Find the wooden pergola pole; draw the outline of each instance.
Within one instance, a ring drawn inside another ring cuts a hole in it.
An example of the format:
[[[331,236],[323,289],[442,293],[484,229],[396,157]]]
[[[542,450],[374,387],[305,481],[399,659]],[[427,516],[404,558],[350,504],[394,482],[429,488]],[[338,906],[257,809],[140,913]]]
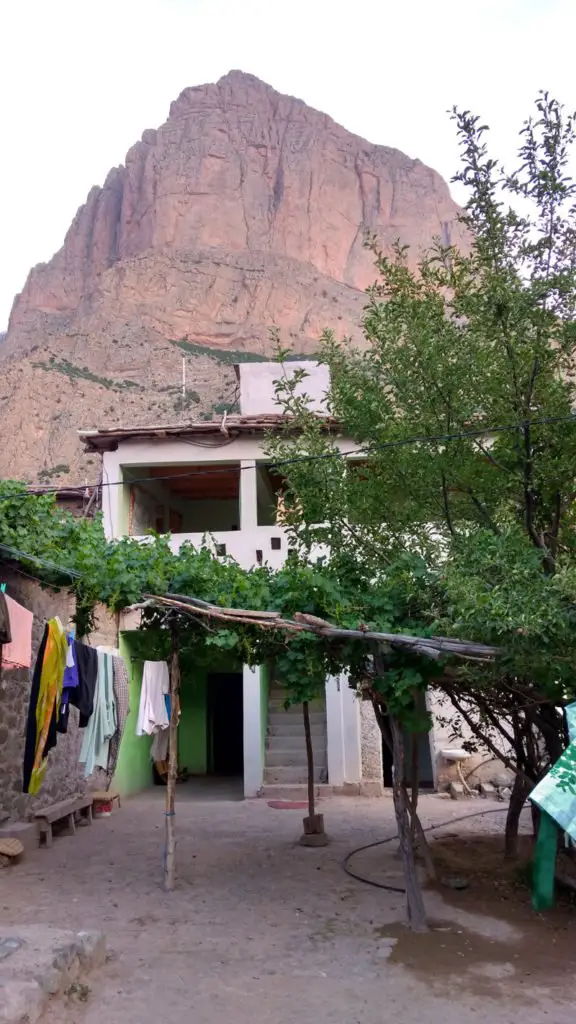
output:
[[[177,733],[179,718],[179,698],[180,678],[178,628],[174,622],[171,627],[170,690],[169,760],[169,766],[166,793],[165,824],[164,890],[173,891],[175,884],[175,856],[176,846],[175,823],[175,794],[178,771]]]

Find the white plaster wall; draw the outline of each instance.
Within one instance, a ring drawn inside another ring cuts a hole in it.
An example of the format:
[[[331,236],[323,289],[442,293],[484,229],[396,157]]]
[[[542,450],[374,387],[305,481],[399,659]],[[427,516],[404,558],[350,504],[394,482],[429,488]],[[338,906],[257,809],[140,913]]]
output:
[[[243,733],[244,755],[244,798],[257,797],[262,786],[264,766],[263,760],[261,706],[260,690],[261,682],[259,667],[252,668],[246,665],[243,668]]]
[[[289,361],[283,364],[275,362],[265,363],[243,363],[239,365],[240,381],[240,407],[242,415],[278,414],[283,411],[276,401],[274,382],[284,377],[291,378],[297,369],[304,369],[307,375],[303,381],[296,386],[297,396],[309,395],[310,399],[310,408],[319,412],[326,412],[326,397],[330,381],[328,367],[311,361]]]
[[[328,782],[331,786],[343,786],[345,779],[345,767],[344,734],[340,681],[338,677],[327,677],[325,689],[327,739]]]
[[[326,702],[327,740],[328,780],[331,786],[341,787],[347,785],[358,785],[361,781],[361,753],[359,708],[354,692],[350,689],[346,676],[327,678],[325,692]]]

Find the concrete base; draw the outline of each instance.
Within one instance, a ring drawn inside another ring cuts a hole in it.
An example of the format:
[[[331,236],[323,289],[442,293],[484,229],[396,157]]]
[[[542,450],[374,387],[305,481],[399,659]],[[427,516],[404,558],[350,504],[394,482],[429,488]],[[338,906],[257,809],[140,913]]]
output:
[[[87,932],[75,933],[43,926],[14,927],[4,928],[0,926],[0,1024],[35,1024],[42,1014],[50,998],[64,993],[90,970],[104,962],[106,950],[105,936],[98,932]]]
[[[329,841],[328,835],[324,832],[319,833],[310,833],[312,834],[303,833],[298,841],[300,845],[308,847],[322,847],[328,845]]]
[[[38,847],[39,843],[39,834],[38,827],[36,822],[4,822],[0,827],[0,839],[9,838],[14,838],[19,840],[22,844],[24,848],[24,852],[30,851]]]
[[[368,780],[357,783],[345,783],[341,786],[333,786],[329,784],[315,784],[315,795],[317,799],[321,799],[332,796],[353,796],[380,797],[386,795],[383,784],[377,780]],[[307,784],[265,783],[258,792],[258,796],[270,800],[285,800],[299,801],[307,799]]]
[[[315,813],[312,817],[308,816],[304,817],[303,822],[304,831],[299,841],[301,845],[318,847],[327,845],[328,839],[324,829],[324,815]]]
[[[380,797],[384,796],[384,786],[382,780],[362,780],[356,783],[346,782],[341,786],[333,786],[333,794],[340,796],[353,796]]]

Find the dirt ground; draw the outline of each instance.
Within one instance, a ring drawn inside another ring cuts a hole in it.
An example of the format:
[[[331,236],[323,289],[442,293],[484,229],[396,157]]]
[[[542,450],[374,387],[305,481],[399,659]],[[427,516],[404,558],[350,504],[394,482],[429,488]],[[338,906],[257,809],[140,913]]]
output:
[[[497,887],[475,877],[464,892],[441,889],[426,893],[432,931],[423,937],[408,934],[403,925],[404,895],[363,884],[343,873],[342,861],[350,850],[394,833],[392,801],[345,798],[326,800],[322,807],[332,843],[323,849],[308,849],[297,845],[303,811],[271,809],[264,801],[238,802],[229,791],[187,785],[178,788],[178,888],[173,894],[162,892],[163,791],[158,789],[124,802],[121,810],[70,837],[56,838],[51,850],[38,850],[17,867],[0,872],[0,917],[7,924],[43,924],[78,929],[103,929],[112,953],[105,968],[91,978],[87,1002],[70,1000],[50,1009],[45,1024],[144,1024],[193,1020],[195,1024],[294,1024],[309,1020],[319,1024],[510,1024],[521,1016],[523,1024],[561,1024],[572,1009],[576,995],[573,966],[576,909],[563,905],[546,919],[533,913],[528,894],[510,901]],[[430,796],[422,798],[422,820],[428,825],[480,810],[498,809],[498,813],[447,827],[433,836],[463,834],[475,840],[494,834],[503,824],[502,806],[481,801],[453,802]],[[402,885],[395,842],[357,854],[352,869],[372,879]]]

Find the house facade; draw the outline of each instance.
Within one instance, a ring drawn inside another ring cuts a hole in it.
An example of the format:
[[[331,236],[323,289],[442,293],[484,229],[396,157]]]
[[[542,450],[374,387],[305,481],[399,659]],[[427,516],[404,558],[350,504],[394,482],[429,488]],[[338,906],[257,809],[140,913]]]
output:
[[[282,525],[282,509],[277,497],[283,480],[264,452],[266,433],[283,422],[275,401],[274,382],[280,374],[304,366],[308,375],[301,386],[320,413],[328,386],[327,369],[312,363],[293,362],[281,367],[276,363],[244,363],[237,368],[241,413],[212,421],[198,421],[185,424],[83,431],[79,434],[86,449],[102,456],[103,499],[102,506],[106,535],[110,539],[132,536],[145,542],[148,531],[168,534],[175,553],[186,542],[199,546],[208,542],[218,556],[232,556],[244,569],[260,565],[280,569],[288,553],[288,537]],[[268,665],[255,669],[223,660],[210,667],[191,666],[183,672],[179,737],[179,764],[193,775],[232,775],[241,778],[244,797],[304,795],[306,760],[300,708],[284,711],[282,685]],[[375,722],[371,704],[361,702],[343,678],[327,678],[324,697],[311,709],[317,784],[326,791],[379,796],[392,782],[392,763]],[[431,733],[418,737],[421,785],[437,789],[461,777],[459,764],[449,755],[462,745],[455,737],[456,718],[453,709],[443,707],[434,693],[426,695],[434,723]],[[129,720],[122,746],[117,783],[125,793],[145,787],[151,780],[151,764],[141,738],[134,738],[133,722]],[[131,668],[131,704],[138,702],[142,665],[132,652],[138,617],[131,613],[120,618],[120,648]],[[474,783],[504,774],[502,764],[481,752],[466,760],[465,771]],[[335,434],[335,443],[344,454],[354,451],[355,443]],[[469,732],[460,722],[461,738]]]
[[[85,431],[80,435],[86,449],[102,455],[103,493],[102,505],[106,535],[111,539],[129,535],[144,540],[149,529],[168,534],[175,552],[185,543],[212,545],[216,555],[233,557],[244,569],[263,564],[277,570],[287,557],[288,542],[276,496],[282,481],[264,453],[265,432],[281,422],[274,399],[273,383],[280,370],[277,363],[246,363],[238,368],[241,412],[212,422],[199,421],[185,425]],[[179,761],[191,774],[241,774],[244,797],[283,795],[306,782],[306,761],[300,708],[284,711],[282,686],[268,666],[257,668],[221,663],[208,673],[199,666],[183,679]],[[344,679],[328,678],[324,698],[311,707],[317,784],[332,791],[380,794],[383,788],[380,740],[370,707],[363,707]],[[124,789],[141,788],[149,769],[139,753],[123,751]],[[325,368],[307,363],[306,391],[320,410],[327,383]],[[122,646],[129,662],[134,617],[125,616],[120,623]],[[353,443],[339,437],[336,442],[343,452],[352,450]],[[130,747],[135,740],[128,734],[123,742]],[[222,721],[221,707],[227,708],[227,721]],[[139,683],[133,679],[133,691],[136,696]]]

